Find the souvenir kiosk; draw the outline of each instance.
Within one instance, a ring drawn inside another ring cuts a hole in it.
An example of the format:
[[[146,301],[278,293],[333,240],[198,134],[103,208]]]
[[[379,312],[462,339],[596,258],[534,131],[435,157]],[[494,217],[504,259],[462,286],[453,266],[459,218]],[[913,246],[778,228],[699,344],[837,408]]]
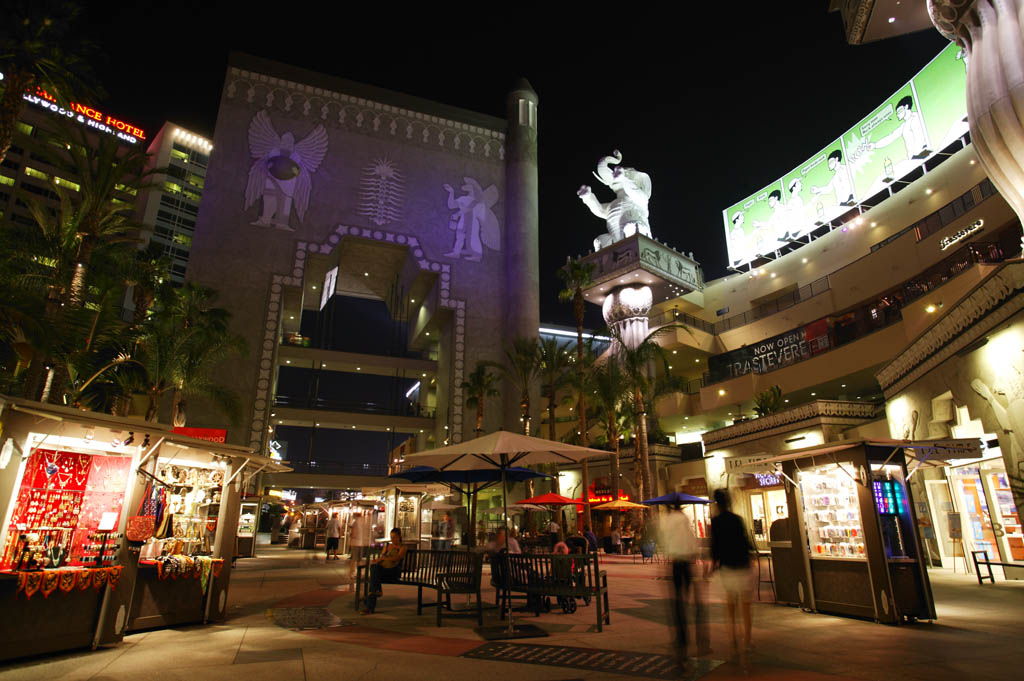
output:
[[[242,480],[265,463],[247,449],[181,436],[165,425],[0,396],[0,600],[6,617],[0,618],[0,660],[120,642],[126,630],[180,623],[200,623],[224,616],[238,513],[238,491]],[[195,476],[186,471],[181,483],[159,480],[160,465],[196,468]],[[133,541],[148,526],[148,534],[167,534],[166,538]],[[159,522],[150,515],[155,499],[166,512]],[[213,481],[217,472],[222,476],[219,488]],[[207,471],[201,482],[199,470]]]
[[[917,516],[907,480],[923,465],[941,465],[942,456],[935,453],[945,444],[961,452],[978,447],[977,441],[923,441],[857,440],[797,450],[744,466],[745,472],[770,470],[784,479],[789,513],[785,530],[773,528],[773,539],[785,540],[787,551],[772,551],[776,561],[775,578],[780,594],[795,594],[796,603],[808,610],[869,618],[879,622],[890,623],[937,617],[917,531]]]

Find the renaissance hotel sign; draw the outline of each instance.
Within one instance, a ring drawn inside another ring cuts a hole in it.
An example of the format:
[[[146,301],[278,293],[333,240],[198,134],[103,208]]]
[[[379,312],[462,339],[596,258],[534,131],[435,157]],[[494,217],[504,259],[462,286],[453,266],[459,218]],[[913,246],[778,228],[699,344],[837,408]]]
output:
[[[802,164],[750,196],[725,209],[723,215],[730,265],[734,267],[748,264],[760,256],[774,251],[843,215],[852,207],[886,190],[889,185],[916,169],[935,153],[942,150],[968,132],[966,108],[966,65],[963,54],[955,44],[950,44],[913,78],[854,126]]]
[[[43,109],[47,109],[57,115],[66,117],[88,127],[104,133],[112,135],[129,144],[135,144],[146,139],[145,131],[140,128],[92,107],[73,102],[66,107],[59,105],[54,97],[42,89],[38,89],[33,93],[25,92],[22,97],[28,102]]]

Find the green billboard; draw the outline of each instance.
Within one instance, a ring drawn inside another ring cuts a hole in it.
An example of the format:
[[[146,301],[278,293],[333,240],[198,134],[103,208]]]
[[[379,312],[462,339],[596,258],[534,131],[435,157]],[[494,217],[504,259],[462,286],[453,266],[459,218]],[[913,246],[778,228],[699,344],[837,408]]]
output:
[[[966,112],[966,73],[963,54],[956,45],[950,44],[910,81],[844,134],[799,166],[758,192],[723,211],[730,266],[737,267],[770,253],[843,215],[853,206],[877,194],[918,167],[934,153],[943,149],[968,131]]]

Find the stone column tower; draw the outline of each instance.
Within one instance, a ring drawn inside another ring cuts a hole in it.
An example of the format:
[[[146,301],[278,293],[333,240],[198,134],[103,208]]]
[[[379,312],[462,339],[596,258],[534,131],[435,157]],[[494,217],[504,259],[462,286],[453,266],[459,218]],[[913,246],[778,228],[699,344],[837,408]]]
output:
[[[538,161],[537,139],[538,133],[538,96],[525,78],[520,78],[507,98],[508,131],[506,137],[505,256],[505,287],[504,338],[505,343],[518,336],[537,337],[539,325],[539,256]],[[521,432],[519,401],[518,392],[510,386],[503,390],[505,407],[505,428]]]
[[[1024,4],[1019,0],[927,0],[932,21],[940,33],[963,48],[967,57],[967,100],[968,120],[972,143],[985,171],[996,188],[1020,217],[1024,219],[1024,93],[1024,29],[1020,12],[1024,10]],[[1024,235],[1020,241],[1024,249]]]

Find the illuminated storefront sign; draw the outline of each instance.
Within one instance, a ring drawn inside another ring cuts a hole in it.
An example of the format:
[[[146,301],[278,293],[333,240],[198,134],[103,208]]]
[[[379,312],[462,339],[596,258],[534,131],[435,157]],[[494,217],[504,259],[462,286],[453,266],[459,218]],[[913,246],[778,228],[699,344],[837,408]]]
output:
[[[183,427],[173,427],[172,432],[197,439],[218,443],[226,443],[226,429],[203,428]]]
[[[746,265],[760,256],[792,244],[815,229],[841,217],[854,206],[880,193],[968,132],[966,113],[966,66],[962,51],[956,44],[950,44],[904,86],[861,121],[798,167],[723,211],[730,266]],[[760,133],[772,137],[785,134],[785,130],[771,129]],[[813,111],[796,114],[796,122]]]
[[[940,240],[940,250],[945,250],[972,235],[982,230],[984,223],[980,218],[979,220],[951,235]]]
[[[93,107],[73,102],[66,108],[57,103],[55,98],[44,90],[39,89],[34,93],[24,93],[23,98],[28,102],[57,114],[63,116],[94,129],[117,137],[123,141],[131,144],[135,144],[146,139],[145,131],[140,128],[107,114]]]

